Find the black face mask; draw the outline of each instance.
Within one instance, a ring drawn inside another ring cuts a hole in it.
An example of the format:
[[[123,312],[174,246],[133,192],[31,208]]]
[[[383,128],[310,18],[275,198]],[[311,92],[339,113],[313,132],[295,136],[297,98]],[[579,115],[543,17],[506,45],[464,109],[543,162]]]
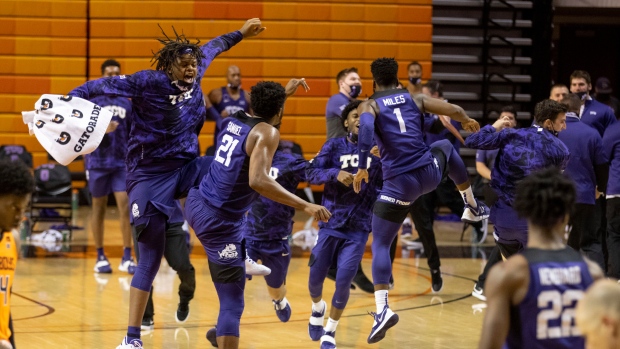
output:
[[[587,92],[579,92],[575,93],[581,100],[585,100],[587,95]]]
[[[549,132],[550,132],[556,137],[560,136],[559,135],[559,131],[556,131],[552,123],[551,126],[552,130],[549,130]]]
[[[421,78],[419,77],[409,77],[409,80],[411,84],[416,85],[420,84],[421,82]]]
[[[349,85],[350,89],[349,96],[354,99],[358,97],[361,93],[361,86],[359,85]]]

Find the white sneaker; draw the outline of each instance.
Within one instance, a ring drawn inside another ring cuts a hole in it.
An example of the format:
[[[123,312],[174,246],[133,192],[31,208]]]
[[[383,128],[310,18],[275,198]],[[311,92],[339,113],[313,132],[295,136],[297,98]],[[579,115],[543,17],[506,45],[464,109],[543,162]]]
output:
[[[468,223],[475,223],[483,220],[489,217],[490,211],[488,207],[482,202],[475,199],[477,205],[476,209],[467,203],[465,205],[464,211],[461,220]]]
[[[94,271],[97,273],[112,273],[112,269],[110,264],[108,260],[105,256],[101,256],[99,257],[98,257],[97,261],[94,267]]]
[[[246,275],[261,275],[263,276],[268,275],[271,273],[271,269],[263,265],[259,264],[254,261],[248,256],[247,256],[245,260]]]
[[[396,314],[386,305],[382,311],[382,312],[378,314],[373,312],[369,313],[374,317],[374,323],[370,335],[368,336],[367,343],[371,344],[379,341],[383,339],[388,329],[389,329],[398,323],[399,319],[398,315]]]
[[[120,272],[126,272],[132,275],[135,273],[136,265],[136,264],[132,258],[128,259],[122,259],[121,263],[118,268]]]
[[[126,337],[125,337],[122,342],[116,349],[143,349],[142,342],[140,339],[135,339],[131,340],[128,342]]]
[[[477,283],[477,281],[474,285],[472,293],[472,296],[482,301],[485,301],[485,303],[487,299],[486,296],[484,295],[484,291],[483,288],[479,287]]]

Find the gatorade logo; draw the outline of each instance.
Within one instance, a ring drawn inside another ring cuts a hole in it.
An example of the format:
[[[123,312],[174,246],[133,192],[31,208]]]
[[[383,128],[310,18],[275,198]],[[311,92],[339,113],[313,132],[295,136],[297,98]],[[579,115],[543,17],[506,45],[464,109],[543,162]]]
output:
[[[66,132],[62,132],[60,135],[60,137],[55,141],[62,145],[66,145],[71,140],[71,136],[70,134]]]
[[[41,108],[42,110],[46,110],[52,108],[53,108],[53,104],[51,100],[47,99],[43,99],[41,103]]]
[[[64,121],[64,117],[62,115],[56,114],[54,118],[53,117],[52,122],[59,124],[63,122]]]
[[[45,125],[45,122],[40,120],[38,120],[35,124],[36,127],[40,129]]]
[[[61,96],[59,99],[63,101],[67,101],[67,102],[72,100],[72,96],[66,95],[65,96]]]
[[[74,109],[72,112],[72,117],[81,118],[83,117],[83,113],[81,111]]]

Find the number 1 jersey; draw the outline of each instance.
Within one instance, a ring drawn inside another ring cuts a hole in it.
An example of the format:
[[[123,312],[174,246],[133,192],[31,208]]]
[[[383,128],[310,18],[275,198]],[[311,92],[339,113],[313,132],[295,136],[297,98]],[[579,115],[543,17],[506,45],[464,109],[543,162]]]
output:
[[[586,263],[581,255],[570,247],[560,250],[527,249],[521,253],[528,261],[530,272],[530,280],[528,290],[525,297],[521,303],[512,307],[510,312],[511,322],[510,331],[503,349],[527,348],[532,349],[553,348],[558,349],[567,348],[584,348],[584,340],[575,324],[575,308],[578,300],[582,298],[584,292],[593,281]]]
[[[228,219],[242,219],[246,212],[259,195],[249,186],[249,163],[250,159],[245,149],[247,137],[254,126],[265,121],[261,118],[247,116],[246,112],[240,111],[224,120],[221,131],[217,137],[216,151],[214,160],[211,164],[208,174],[202,180],[199,187],[202,196],[210,207]]]
[[[383,179],[389,179],[397,175],[408,172],[432,163],[432,156],[424,140],[424,117],[409,93],[406,89],[395,89],[375,93],[370,98],[375,100],[380,110],[375,120],[375,139],[380,150],[383,175]]]

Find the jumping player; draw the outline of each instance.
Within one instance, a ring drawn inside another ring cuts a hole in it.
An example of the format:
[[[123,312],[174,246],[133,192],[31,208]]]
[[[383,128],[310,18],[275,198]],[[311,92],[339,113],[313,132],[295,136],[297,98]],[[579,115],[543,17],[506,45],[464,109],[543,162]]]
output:
[[[199,158],[198,133],[204,122],[206,110],[201,87],[201,80],[212,60],[245,38],[256,36],[264,30],[259,19],[255,18],[247,21],[241,29],[218,37],[201,46],[190,42],[184,35],[158,40],[165,46],[155,54],[156,70],[143,70],[131,75],[123,75],[90,81],[72,91],[70,95],[88,99],[102,95],[113,95],[131,98],[134,115],[130,132],[126,162],[127,168],[127,188],[131,212],[136,228],[140,259],[131,283],[129,321],[127,335],[117,349],[142,348],[140,337],[140,327],[150,289],[160,265],[165,245],[165,226],[176,207],[175,197],[179,197],[188,191],[203,169]]]
[[[323,199],[323,205],[333,213],[329,222],[319,222],[318,242],[313,249],[310,260],[309,291],[313,303],[308,332],[313,341],[321,340],[321,349],[336,349],[335,334],[336,328],[349,298],[351,284],[358,271],[358,266],[362,259],[371,228],[371,212],[382,182],[382,175],[379,157],[372,156],[368,158],[369,166],[369,183],[357,196],[351,185],[358,166],[358,147],[359,115],[357,109],[362,101],[353,101],[344,108],[341,117],[341,126],[346,130],[347,136],[329,139],[323,146],[315,158],[310,161],[307,172],[307,181],[312,184],[325,184]],[[336,279],[336,289],[332,299],[332,306],[327,324],[323,327],[327,305],[323,298],[323,284],[329,269],[333,267],[337,268]]]
[[[548,168],[539,172],[531,174],[518,184],[514,201],[514,208],[520,217],[524,217],[527,221],[529,236],[527,247],[523,252],[507,259],[505,263],[499,263],[491,269],[486,285],[487,299],[488,304],[479,349],[520,348],[584,348],[584,341],[575,324],[575,307],[577,302],[594,279],[603,277],[602,271],[596,263],[592,262],[564,244],[563,239],[571,212],[574,208],[576,193],[572,181],[560,173],[557,168]]]
[[[131,274],[135,273],[135,264],[131,255],[132,239],[130,223],[128,198],[126,190],[126,178],[125,159],[127,151],[127,141],[129,134],[129,120],[131,113],[131,101],[124,97],[102,95],[91,99],[93,103],[97,104],[113,113],[112,123],[114,130],[106,134],[98,148],[92,153],[85,155],[85,165],[89,189],[92,195],[92,209],[91,222],[97,255],[97,261],[94,268],[96,273],[111,273],[112,269],[109,262],[104,253],[103,239],[104,231],[104,218],[109,194],[113,193],[119,212],[120,229],[122,234],[124,250],[119,270]],[[120,76],[120,64],[116,61],[111,59],[105,61],[101,67],[102,77]]]
[[[467,116],[462,108],[434,98],[430,98],[422,94],[412,95],[406,90],[397,88],[398,63],[393,58],[380,58],[371,63],[371,69],[375,91],[372,97],[359,105],[360,125],[358,146],[359,152],[359,169],[353,182],[355,191],[359,193],[362,188],[362,181],[368,181],[367,161],[374,137],[380,150],[384,184],[373,210],[372,227],[373,236],[372,249],[373,253],[372,270],[377,311],[374,315],[375,321],[367,342],[374,343],[384,338],[386,331],[398,322],[398,317],[388,306],[388,297],[389,279],[391,275],[390,247],[411,205],[418,197],[435,189],[442,179],[447,175],[454,181],[464,200],[465,209],[462,217],[463,221],[476,222],[488,217],[488,208],[474,198],[470,184],[467,169],[449,141],[443,140],[432,144],[430,148],[424,143],[422,121],[423,113],[428,112],[447,116],[460,122],[465,130],[474,132],[479,130],[478,122]]]
[[[18,247],[19,237],[12,233],[19,225],[30,200],[31,194],[34,190],[34,179],[28,167],[20,161],[11,161],[6,159],[0,161],[0,225],[1,233],[0,258],[4,262],[0,272],[0,349],[13,349],[15,345],[10,311],[11,291],[15,275],[15,271],[18,255]]]
[[[265,276],[267,287],[272,300],[277,317],[283,322],[287,322],[291,316],[291,308],[286,296],[286,277],[291,258],[291,251],[288,238],[292,231],[295,212],[293,207],[281,204],[260,195],[252,204],[247,216],[247,220],[244,229],[244,236],[246,243],[247,252],[251,259],[255,261],[261,260],[263,264],[271,269],[271,274]],[[291,193],[295,192],[299,183],[306,180],[306,169],[307,163],[303,156],[292,152],[290,148],[284,147],[285,143],[281,142],[274,155],[269,175],[273,179],[285,189]]]
[[[286,91],[280,84],[272,82],[261,82],[251,88],[251,102],[255,118],[241,111],[227,118],[223,125],[216,147],[215,158],[199,186],[191,189],[188,195],[185,208],[187,218],[206,251],[212,280],[215,286],[220,303],[220,310],[217,322],[216,334],[218,347],[224,349],[239,348],[239,325],[244,306],[245,270],[245,243],[243,239],[243,232],[245,213],[260,194],[269,199],[304,211],[317,220],[327,221],[331,215],[324,207],[306,202],[279,185],[269,174],[271,168],[272,160],[279,143],[279,132],[274,126],[281,122],[285,99],[296,92],[298,85],[308,89],[304,80],[293,79],[287,84]]]

